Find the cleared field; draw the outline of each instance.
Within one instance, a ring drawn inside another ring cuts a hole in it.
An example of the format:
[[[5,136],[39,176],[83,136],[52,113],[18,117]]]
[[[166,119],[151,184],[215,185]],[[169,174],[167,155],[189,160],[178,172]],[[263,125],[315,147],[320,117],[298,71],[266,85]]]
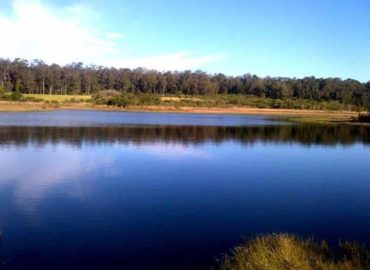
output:
[[[40,94],[25,94],[24,96],[28,97],[32,97],[38,99],[40,99],[46,101],[56,101],[61,102],[70,101],[71,99],[82,100],[86,100],[91,99],[91,96],[89,95],[52,95],[44,94],[46,95]]]

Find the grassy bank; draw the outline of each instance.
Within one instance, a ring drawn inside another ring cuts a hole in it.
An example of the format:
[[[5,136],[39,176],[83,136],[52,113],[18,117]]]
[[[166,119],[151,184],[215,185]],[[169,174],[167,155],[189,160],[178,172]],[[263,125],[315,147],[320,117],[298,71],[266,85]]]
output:
[[[346,106],[344,105],[331,102],[315,102],[304,100],[276,100],[261,98],[235,95],[193,96],[163,96],[151,94],[124,95],[103,91],[104,94],[93,96],[69,95],[25,95],[19,96],[17,100],[0,101],[0,111],[38,111],[60,109],[87,109],[131,111],[175,112],[188,113],[214,113],[264,115],[281,116],[284,120],[298,122],[316,123],[339,122],[351,122],[352,118],[356,117],[358,113],[354,111],[344,110]]]
[[[0,101],[0,111],[5,112],[19,112],[42,111],[62,109],[97,110],[122,111],[164,112],[191,113],[227,114],[261,115],[282,117],[285,121],[315,123],[325,123],[330,122],[337,123],[350,122],[352,118],[356,117],[358,114],[354,112],[338,111],[306,110],[278,109],[263,109],[247,107],[240,107],[216,108],[181,106],[159,105],[131,105],[124,107],[119,107],[95,104],[86,102],[66,103],[44,102],[18,102]]]
[[[294,236],[282,234],[271,235],[258,237],[234,248],[230,254],[224,256],[220,261],[218,268],[220,270],[366,270],[370,269],[370,252],[364,246],[357,243],[347,242],[340,242],[338,246],[330,248],[326,242],[316,242],[311,239],[304,239]]]

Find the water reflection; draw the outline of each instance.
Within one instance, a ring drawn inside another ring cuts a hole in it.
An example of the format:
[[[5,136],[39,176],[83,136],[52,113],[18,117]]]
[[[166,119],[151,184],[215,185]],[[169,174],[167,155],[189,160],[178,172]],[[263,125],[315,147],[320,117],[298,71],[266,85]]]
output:
[[[69,188],[62,191],[64,195],[78,198],[82,198],[85,191],[80,188],[79,178],[93,172],[96,167],[103,169],[109,166],[112,162],[112,158],[108,156],[101,158],[96,155],[100,154],[104,154],[96,152],[95,155],[67,147],[61,145],[55,146],[48,144],[42,149],[35,150],[33,147],[27,147],[14,151],[10,149],[7,151],[0,151],[0,170],[3,174],[0,178],[0,185],[4,186],[9,185],[13,186],[14,203],[20,208],[27,212],[33,211],[36,204],[45,197],[50,190],[63,186],[69,186]]]
[[[92,110],[55,110],[57,111],[38,112],[0,113],[0,126],[65,126],[63,127],[80,126],[88,127],[95,126],[108,126],[139,125],[184,125],[207,126],[232,126],[261,125],[272,124],[277,125],[280,123],[270,118],[270,119],[263,116],[212,114],[167,113],[133,112],[94,111]]]
[[[66,196],[71,196],[76,198],[83,199],[88,192],[81,187],[81,179],[92,179],[93,175],[99,173],[101,178],[118,177],[125,175],[125,165],[122,161],[129,157],[133,158],[139,154],[149,158],[176,159],[186,160],[187,158],[198,159],[209,159],[211,155],[202,150],[195,147],[181,144],[150,143],[130,144],[126,145],[112,144],[105,148],[87,147],[82,151],[73,147],[62,144],[52,144],[49,142],[44,142],[42,148],[35,149],[32,145],[15,149],[11,148],[3,149],[0,153],[0,170],[3,174],[0,177],[0,185],[10,185],[15,186],[14,190],[14,195],[15,203],[21,208],[31,212],[34,207],[50,190],[62,188],[62,193]]]
[[[42,127],[0,126],[0,226],[4,234],[1,247],[8,269],[129,269],[136,270],[159,269],[205,269],[213,263],[214,258],[240,241],[241,237],[270,232],[287,232],[327,239],[353,239],[366,242],[369,238],[370,206],[368,201],[370,194],[370,172],[369,145],[370,139],[369,128],[357,126],[324,125],[207,126],[132,125],[115,127]]]
[[[191,144],[199,144],[208,142],[219,143],[226,141],[236,141],[243,144],[249,144],[257,142],[278,143],[297,143],[307,145],[319,144],[320,145],[335,145],[337,144],[348,145],[356,143],[370,144],[370,128],[362,126],[340,125],[275,125],[273,126],[246,126],[242,127],[216,126],[136,126],[114,127],[19,127],[15,126],[7,127],[0,127],[0,145],[25,145],[30,143],[41,145],[49,143],[54,143],[63,142],[74,145],[80,145],[84,143],[100,144],[101,143],[126,143],[130,142],[140,144],[157,142]]]

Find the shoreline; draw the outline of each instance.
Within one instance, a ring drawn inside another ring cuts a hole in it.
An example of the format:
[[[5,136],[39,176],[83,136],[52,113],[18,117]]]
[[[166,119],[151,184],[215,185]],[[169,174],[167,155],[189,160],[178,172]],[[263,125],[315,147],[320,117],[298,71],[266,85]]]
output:
[[[194,107],[186,106],[180,107],[176,106],[154,105],[149,106],[145,105],[141,106],[128,106],[123,108],[119,107],[93,104],[80,102],[78,103],[70,103],[54,104],[43,102],[20,102],[0,101],[0,112],[33,112],[59,110],[97,110],[106,111],[147,112],[170,113],[189,113],[208,114],[253,115],[275,116],[285,118],[290,121],[305,122],[339,122],[346,123],[350,122],[352,118],[358,116],[358,112],[348,111],[337,111],[294,109],[278,109],[264,108],[242,107],[237,106],[231,107]]]

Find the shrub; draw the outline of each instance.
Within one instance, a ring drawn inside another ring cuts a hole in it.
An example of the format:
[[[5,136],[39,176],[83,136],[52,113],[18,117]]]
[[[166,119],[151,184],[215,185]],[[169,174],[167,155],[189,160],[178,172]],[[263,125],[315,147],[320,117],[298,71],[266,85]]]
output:
[[[5,95],[6,93],[6,89],[2,86],[0,86],[0,97]]]
[[[120,107],[125,107],[129,105],[131,105],[135,103],[135,100],[133,96],[131,95],[120,95],[115,97],[111,100],[111,104],[107,104],[110,105],[112,105]]]
[[[143,94],[138,97],[139,99],[139,104],[142,105],[159,105],[161,103],[161,99],[158,95],[148,94]]]
[[[117,97],[121,95],[121,93],[115,90],[104,90],[97,93],[97,94],[92,97],[93,101],[97,104],[102,105],[113,105],[113,100]]]
[[[32,102],[44,102],[44,100],[39,98],[33,97],[23,97],[22,101],[23,99],[23,101]]]
[[[9,101],[25,101],[28,99],[24,96],[18,91],[13,92],[9,93],[6,92],[2,89],[0,89],[0,100]]]

